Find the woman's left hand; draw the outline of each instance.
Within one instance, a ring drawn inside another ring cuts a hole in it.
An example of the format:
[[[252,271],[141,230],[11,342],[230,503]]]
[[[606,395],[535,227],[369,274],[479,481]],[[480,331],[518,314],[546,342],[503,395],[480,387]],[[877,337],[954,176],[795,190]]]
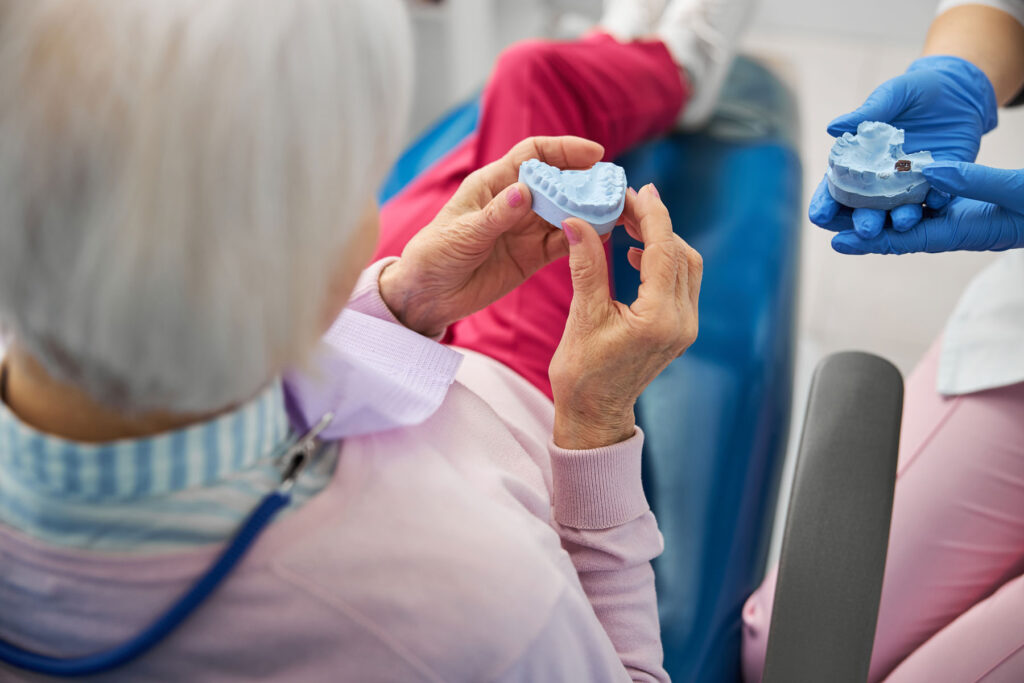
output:
[[[502,158],[470,174],[439,214],[407,244],[399,260],[385,269],[380,278],[381,295],[387,305],[405,326],[427,336],[437,336],[449,325],[485,307],[511,291],[540,268],[568,254],[568,245],[562,232],[531,211],[532,197],[525,184],[517,182],[520,164],[533,157],[562,169],[585,169],[602,159],[604,152],[602,145],[577,137],[533,137],[520,142]]]

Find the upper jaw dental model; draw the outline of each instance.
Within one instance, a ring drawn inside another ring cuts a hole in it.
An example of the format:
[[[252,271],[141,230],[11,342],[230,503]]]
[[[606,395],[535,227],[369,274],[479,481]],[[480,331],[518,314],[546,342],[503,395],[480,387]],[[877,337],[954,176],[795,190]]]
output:
[[[624,169],[612,163],[598,162],[589,170],[562,170],[535,159],[522,162],[519,172],[519,180],[528,186],[533,196],[532,210],[551,224],[560,227],[563,221],[570,217],[577,217],[590,223],[601,236],[611,231],[621,215],[624,208],[627,183]]]
[[[901,205],[922,203],[930,187],[920,170],[934,161],[930,152],[924,151],[908,154],[903,152],[904,131],[882,122],[865,122],[859,124],[856,135],[845,133],[834,143],[829,156],[829,169],[826,176],[829,192],[836,201],[843,205],[854,208],[891,209]]]

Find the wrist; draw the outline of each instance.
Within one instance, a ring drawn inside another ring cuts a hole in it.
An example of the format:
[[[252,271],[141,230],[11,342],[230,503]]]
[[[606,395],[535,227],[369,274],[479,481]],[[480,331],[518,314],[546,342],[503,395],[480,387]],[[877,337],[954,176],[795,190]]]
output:
[[[419,319],[409,313],[414,307],[409,305],[412,299],[411,291],[407,286],[408,279],[401,269],[401,260],[390,263],[383,268],[379,275],[378,280],[380,295],[385,304],[398,321],[407,328],[427,337],[438,337],[443,333],[446,325],[437,325],[423,319]]]
[[[1024,83],[1024,61],[1018,58],[1024,45],[1024,25],[1009,7],[1010,3],[1006,3],[1008,8],[998,8],[977,4],[958,4],[947,9],[935,18],[929,30],[923,51],[924,55],[953,55],[966,61],[983,72],[993,89],[997,103],[1006,103],[1018,93]]]
[[[632,409],[620,414],[608,414],[598,417],[590,417],[561,410],[556,406],[553,434],[553,441],[556,446],[568,450],[586,450],[608,446],[622,442],[632,437],[636,430],[635,418]]]
[[[964,57],[948,54],[930,54],[914,60],[907,69],[908,73],[925,70],[932,70],[940,72],[949,79],[974,107],[977,112],[984,134],[995,128],[998,122],[998,106],[995,89],[989,75],[978,65]]]

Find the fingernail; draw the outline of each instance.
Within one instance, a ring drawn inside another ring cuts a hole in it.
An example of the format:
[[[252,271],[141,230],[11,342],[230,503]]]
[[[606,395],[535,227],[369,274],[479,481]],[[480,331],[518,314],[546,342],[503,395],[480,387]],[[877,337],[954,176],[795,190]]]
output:
[[[508,192],[507,201],[508,205],[512,208],[516,208],[522,203],[523,199],[521,191],[517,186],[513,186],[511,190]]]
[[[632,253],[643,254],[643,250],[637,247],[630,247],[628,252]]]
[[[627,192],[631,197],[635,199],[638,195],[637,191],[631,187],[627,188]]]
[[[647,186],[650,188],[650,191],[655,197],[660,199],[660,194],[657,189],[653,183],[651,183]]]
[[[563,221],[561,225],[564,232],[565,232],[566,238],[570,245],[577,245],[580,241],[580,236],[576,229],[567,221]]]

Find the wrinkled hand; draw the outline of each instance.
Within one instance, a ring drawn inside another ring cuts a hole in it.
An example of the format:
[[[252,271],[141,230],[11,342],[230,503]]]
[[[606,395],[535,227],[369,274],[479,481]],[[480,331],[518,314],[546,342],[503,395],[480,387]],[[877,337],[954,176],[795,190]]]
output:
[[[640,393],[670,362],[682,354],[695,340],[698,328],[698,301],[703,268],[701,256],[673,232],[670,218],[653,185],[645,186],[639,194],[629,191],[623,216],[628,232],[645,245],[643,250],[632,248],[628,260],[640,272],[641,280],[637,299],[630,307],[611,299],[605,252],[599,237],[589,224],[573,217],[564,224],[570,244],[570,264],[574,294],[566,327],[549,369],[555,405],[554,441],[558,446],[571,449],[593,448],[613,444],[633,436],[635,429],[633,406]]]
[[[521,142],[502,158],[470,174],[439,214],[407,244],[399,260],[384,270],[380,279],[381,293],[385,302],[405,326],[428,336],[440,334],[447,326],[485,307],[511,291],[539,269],[569,252],[564,234],[531,211],[532,197],[525,184],[517,182],[519,167],[526,160],[536,158],[561,169],[585,169],[600,161],[604,152],[602,145],[576,137],[534,137]]]
[[[922,170],[933,187],[956,196],[942,212],[923,220],[911,229],[901,232],[886,230],[870,238],[862,237],[852,230],[841,232],[832,239],[833,248],[843,254],[901,254],[915,252],[942,252],[958,250],[979,251],[996,251],[1024,247],[1024,170],[1004,170],[963,162],[938,162]]]
[[[953,56],[931,56],[915,60],[904,74],[885,82],[875,90],[859,108],[832,121],[828,127],[829,134],[837,137],[847,132],[854,133],[862,121],[882,121],[905,130],[904,150],[909,153],[928,150],[936,160],[973,162],[977,156],[982,136],[997,125],[997,103],[992,85],[983,72],[968,61]],[[909,230],[922,219],[923,205],[903,205],[889,212],[873,209],[852,209],[840,205],[830,196],[824,179],[812,197],[809,213],[810,220],[821,227],[833,230],[855,230],[862,238],[874,238],[886,227],[899,231]],[[925,207],[939,210],[950,200],[948,195],[933,188],[925,200]]]

